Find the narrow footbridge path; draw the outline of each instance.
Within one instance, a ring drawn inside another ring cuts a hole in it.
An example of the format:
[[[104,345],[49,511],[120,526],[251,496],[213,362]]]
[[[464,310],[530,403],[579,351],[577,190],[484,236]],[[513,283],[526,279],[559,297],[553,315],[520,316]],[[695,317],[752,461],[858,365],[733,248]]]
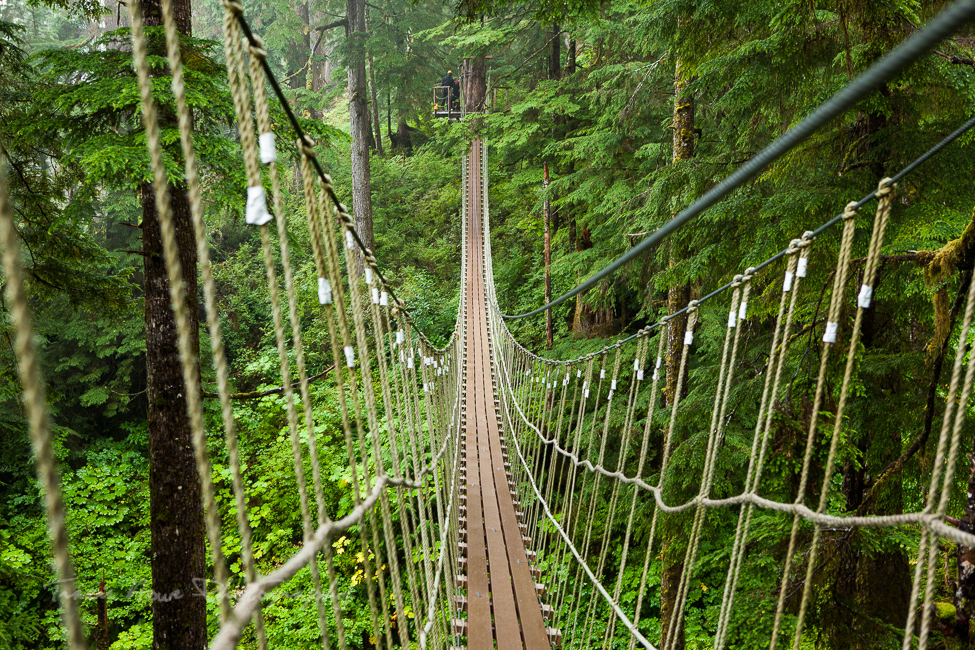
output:
[[[459,609],[466,612],[468,618],[454,620],[455,634],[466,637],[470,650],[491,650],[496,640],[498,650],[543,650],[550,647],[540,599],[545,595],[544,585],[536,582],[540,572],[531,565],[536,556],[529,548],[530,543],[518,494],[513,483],[509,451],[501,425],[498,395],[492,360],[493,348],[488,321],[489,314],[486,294],[482,219],[484,212],[486,186],[481,181],[486,146],[476,139],[472,144],[466,163],[465,177],[477,181],[465,183],[467,231],[467,280],[465,294],[463,420],[461,443],[460,541],[458,588],[467,594],[458,597]]]

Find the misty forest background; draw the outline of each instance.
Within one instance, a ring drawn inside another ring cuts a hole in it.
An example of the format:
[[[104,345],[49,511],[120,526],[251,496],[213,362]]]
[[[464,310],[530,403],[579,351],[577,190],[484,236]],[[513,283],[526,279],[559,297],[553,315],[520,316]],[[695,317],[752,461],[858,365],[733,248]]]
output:
[[[641,0],[461,0],[460,4],[422,0],[247,0],[244,8],[295,111],[319,144],[319,156],[343,201],[354,206],[348,67],[366,64],[371,218],[377,258],[421,329],[437,344],[447,342],[456,316],[460,267],[460,160],[473,133],[488,138],[494,265],[501,309],[510,314],[539,307],[544,295],[543,231],[549,219],[553,296],[564,292],[661,225],[908,36],[947,3],[922,0]],[[11,185],[55,429],[83,614],[96,648],[153,648],[145,283],[141,189],[150,177],[128,45],[128,8],[115,0],[0,0],[0,162]],[[969,26],[670,239],[580,297],[553,309],[553,345],[547,350],[544,318],[513,321],[512,332],[529,349],[562,359],[586,353],[679,309],[833,216],[975,114],[975,34]],[[847,413],[829,509],[834,513],[889,514],[923,509],[951,362],[958,344],[959,311],[975,262],[975,147],[969,134],[900,183],[875,298],[865,323],[854,387],[859,398]],[[222,323],[237,393],[281,385],[258,232],[243,223],[245,181],[223,60],[220,1],[194,0],[186,53]],[[41,497],[22,409],[9,321],[4,315],[0,337],[0,648],[37,649],[63,646]],[[825,531],[804,648],[895,648],[906,617],[918,535],[917,529]],[[826,414],[810,412],[838,231],[817,240],[778,404],[762,494],[786,502],[795,498],[808,422],[833,412],[843,356],[830,363]],[[275,395],[235,403],[259,570],[268,572],[296,551],[302,536],[283,398]],[[741,490],[781,284],[773,272],[755,280],[714,496]],[[687,470],[665,485],[668,502],[694,495],[727,310],[723,306],[701,314],[686,395],[677,395],[669,372],[664,399],[688,402],[677,424],[674,467]],[[792,518],[757,511],[728,642],[735,649],[767,645]],[[281,112],[277,114],[293,258],[310,375],[332,366],[325,322],[316,318],[315,277],[293,144]],[[688,648],[711,647],[737,509],[710,511],[681,643]],[[972,647],[975,585],[957,570],[975,551],[942,542],[937,579],[937,648]],[[311,385],[330,513],[337,517],[352,507],[335,386],[326,376]],[[267,597],[264,614],[273,648],[316,646],[316,628],[306,568],[286,590]],[[673,516],[662,521],[662,548],[652,566],[640,624],[650,641],[658,641],[690,521]],[[458,79],[465,59],[486,80],[485,117],[460,123],[432,119],[433,87],[450,68]],[[359,548],[344,538],[335,542],[350,645],[372,648]],[[223,509],[224,550],[241,585],[240,550],[216,400],[207,400],[211,451]],[[949,521],[968,530],[975,528],[974,461],[961,454]],[[805,526],[788,588],[787,621],[795,618],[812,528]],[[355,4],[366,13],[364,48],[350,47],[347,11]],[[641,502],[634,546],[640,548],[649,535],[651,504]],[[653,425],[648,483],[658,470],[663,421]],[[623,609],[635,607],[640,565],[623,581]],[[865,255],[872,212],[862,212],[853,257]],[[621,517],[609,530],[601,507],[594,522],[594,540],[620,535]],[[844,318],[851,319],[862,262],[852,272]],[[820,437],[811,485],[822,475],[829,440]],[[620,453],[621,422],[612,422],[608,463]],[[207,344],[202,344],[204,388],[214,391]],[[211,635],[217,626],[217,602],[211,587],[207,619]],[[974,454],[972,425],[966,426],[962,449]],[[552,181],[543,193],[543,164]]]

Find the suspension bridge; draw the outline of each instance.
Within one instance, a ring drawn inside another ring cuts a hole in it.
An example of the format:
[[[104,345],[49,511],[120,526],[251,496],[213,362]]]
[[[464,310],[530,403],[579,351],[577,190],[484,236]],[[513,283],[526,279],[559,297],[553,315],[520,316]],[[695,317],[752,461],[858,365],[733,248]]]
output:
[[[506,327],[508,319],[528,317],[580,293],[708,208],[974,16],[975,2],[958,2],[668,224],[580,286],[533,313],[502,315],[494,286],[489,210],[488,145],[474,138],[462,166],[461,298],[453,335],[445,347],[434,346],[413,324],[406,304],[398,300],[316,158],[315,147],[283,102],[296,134],[308,226],[318,279],[317,297],[338,371],[335,375],[354,503],[347,513],[326,513],[316,431],[296,304],[301,288],[293,281],[267,89],[284,98],[237,1],[224,0],[227,66],[248,180],[247,222],[261,232],[303,527],[303,544],[290,558],[264,576],[257,569],[219,321],[177,33],[170,4],[163,1],[163,13],[222,417],[232,482],[233,503],[247,585],[237,594],[218,588],[220,625],[210,648],[233,648],[244,639],[262,649],[269,646],[261,602],[304,570],[310,571],[322,647],[348,649],[346,622],[339,595],[332,542],[348,532],[361,548],[372,636],[376,647],[497,650],[603,647],[657,648],[640,627],[651,567],[660,560],[660,517],[685,512],[691,523],[663,648],[674,648],[685,617],[711,509],[724,509],[737,515],[712,647],[725,648],[736,611],[750,607],[737,594],[757,509],[779,514],[790,527],[769,648],[791,635],[793,648],[801,648],[817,557],[827,527],[902,527],[918,539],[911,600],[904,625],[903,648],[927,647],[931,628],[935,567],[939,539],[975,548],[975,536],[944,522],[975,372],[975,359],[959,344],[943,401],[944,415],[923,510],[895,515],[863,516],[832,512],[828,505],[844,413],[849,406],[863,316],[873,306],[875,277],[898,181],[975,126],[972,119],[904,169],[896,172],[814,231],[799,233],[776,255],[752,266],[684,309],[598,351],[570,361],[542,358],[521,346]],[[798,496],[790,503],[761,496],[761,478],[769,460],[772,423],[798,315],[796,305],[810,268],[830,269],[832,281],[812,413],[820,413],[829,390],[834,406],[828,420],[811,418],[804,442]],[[199,378],[177,250],[139,2],[132,1],[132,41],[191,420],[215,584],[227,585],[228,570],[200,397]],[[11,201],[0,174],[0,239],[25,401],[47,508],[56,568],[63,580],[74,577],[42,380],[33,341]],[[725,323],[708,426],[700,432],[704,459],[690,499],[668,504],[662,487],[673,472],[674,430],[683,404],[660,396],[664,372],[676,372],[680,394],[694,346],[695,322],[710,310]],[[732,384],[746,380],[735,371],[753,286],[779,296],[767,366],[757,379],[763,386],[743,483],[714,496],[715,472],[733,409],[728,409]],[[87,647],[75,598],[61,593],[68,648]],[[663,364],[669,329],[678,314],[688,318],[679,369]],[[851,262],[857,230],[869,233],[859,288],[850,289]],[[974,283],[970,284],[959,341],[969,340],[975,303]],[[795,616],[785,617],[787,587],[796,580],[803,586]],[[824,377],[832,355],[844,369],[839,388],[828,388]],[[620,602],[626,574],[640,576],[636,602]],[[608,518],[602,530],[624,529],[622,540],[592,530],[597,509]],[[829,441],[820,473],[812,472],[816,439]],[[840,238],[836,257],[816,251],[822,237]],[[794,565],[800,546],[806,555],[801,566]]]

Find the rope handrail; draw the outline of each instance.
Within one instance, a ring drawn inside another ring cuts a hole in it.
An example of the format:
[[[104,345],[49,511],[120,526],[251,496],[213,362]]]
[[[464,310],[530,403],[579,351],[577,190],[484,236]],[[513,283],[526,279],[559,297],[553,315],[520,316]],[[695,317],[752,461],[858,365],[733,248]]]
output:
[[[313,143],[301,126],[276,77],[265,57],[259,57],[259,63],[272,90],[296,135],[299,143]],[[411,318],[405,307],[405,302],[399,299],[386,277],[381,270],[373,252],[365,245],[360,235],[353,225],[348,228],[364,260],[377,275],[382,285],[406,316]],[[326,173],[315,155],[309,155],[310,162],[330,199],[343,218],[348,216],[347,208],[339,199],[333,188],[331,176]],[[263,49],[263,42],[254,34],[242,11],[235,12],[235,16],[242,32],[251,48]],[[416,329],[417,335],[430,347],[438,352],[445,352],[453,342],[456,331],[456,326],[445,345],[441,347],[434,346],[420,329]]]

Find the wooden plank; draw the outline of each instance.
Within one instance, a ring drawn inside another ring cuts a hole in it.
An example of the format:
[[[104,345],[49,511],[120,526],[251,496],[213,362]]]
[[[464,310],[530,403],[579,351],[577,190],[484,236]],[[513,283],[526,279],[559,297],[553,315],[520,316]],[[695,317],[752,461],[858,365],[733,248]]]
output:
[[[481,223],[482,201],[480,142],[474,141],[468,160],[468,284],[465,297],[468,315],[465,353],[467,374],[464,395],[467,438],[465,446],[467,471],[466,525],[467,623],[468,647],[477,650],[492,648],[496,639],[498,650],[549,650],[550,644],[519,519],[521,505],[509,482],[511,466],[507,454],[507,446],[501,436],[492,365],[482,260]],[[491,588],[490,599],[486,597],[488,580]]]
[[[482,484],[475,471],[465,475],[467,515],[467,607],[468,618],[467,635],[468,639],[467,646],[470,650],[494,650],[487,567],[487,556],[482,509]],[[479,361],[473,349],[469,327],[466,343],[466,365],[465,396],[468,407],[465,415],[467,435],[466,446],[466,457],[476,463],[477,455],[476,417],[471,405],[475,404],[476,396],[475,380],[478,370]],[[478,309],[473,283],[468,282],[466,296],[468,316]],[[468,247],[468,269],[476,257],[476,251]]]
[[[508,562],[515,589],[518,610],[525,646],[528,650],[544,650],[550,647],[530,565],[522,539],[522,528],[516,513],[507,480],[496,492],[502,514],[504,534],[507,542]],[[492,446],[492,456],[500,474],[506,475],[501,447],[501,441],[497,417],[493,417],[490,423]]]
[[[479,245],[469,248],[475,256],[470,282],[474,300],[474,308],[469,311],[469,334],[476,367],[473,383],[475,390],[473,408],[475,414],[478,463],[478,473],[482,486],[482,500],[485,535],[490,566],[491,601],[495,622],[517,621],[516,603],[512,586],[502,523],[496,492],[501,487],[506,484],[492,465],[490,422],[494,419],[488,403],[490,375],[490,356],[484,299],[484,286]],[[498,624],[494,626],[498,650],[523,650],[523,645],[518,625]],[[472,191],[468,201],[475,226],[472,231],[480,232],[481,202],[480,183],[468,183]],[[480,178],[480,149],[476,142],[471,157],[471,179]]]
[[[523,650],[522,639],[518,626],[503,623],[519,620],[509,567],[501,514],[497,497],[498,489],[507,485],[501,467],[492,463],[492,448],[497,442],[491,439],[490,421],[494,418],[486,411],[483,396],[487,390],[485,383],[485,359],[487,355],[485,326],[482,313],[477,320],[481,330],[478,343],[481,359],[477,380],[481,399],[476,406],[478,418],[478,444],[480,477],[484,488],[482,495],[484,510],[484,523],[490,564],[492,569],[490,573],[491,583],[492,603],[496,625],[495,634],[498,650]]]

